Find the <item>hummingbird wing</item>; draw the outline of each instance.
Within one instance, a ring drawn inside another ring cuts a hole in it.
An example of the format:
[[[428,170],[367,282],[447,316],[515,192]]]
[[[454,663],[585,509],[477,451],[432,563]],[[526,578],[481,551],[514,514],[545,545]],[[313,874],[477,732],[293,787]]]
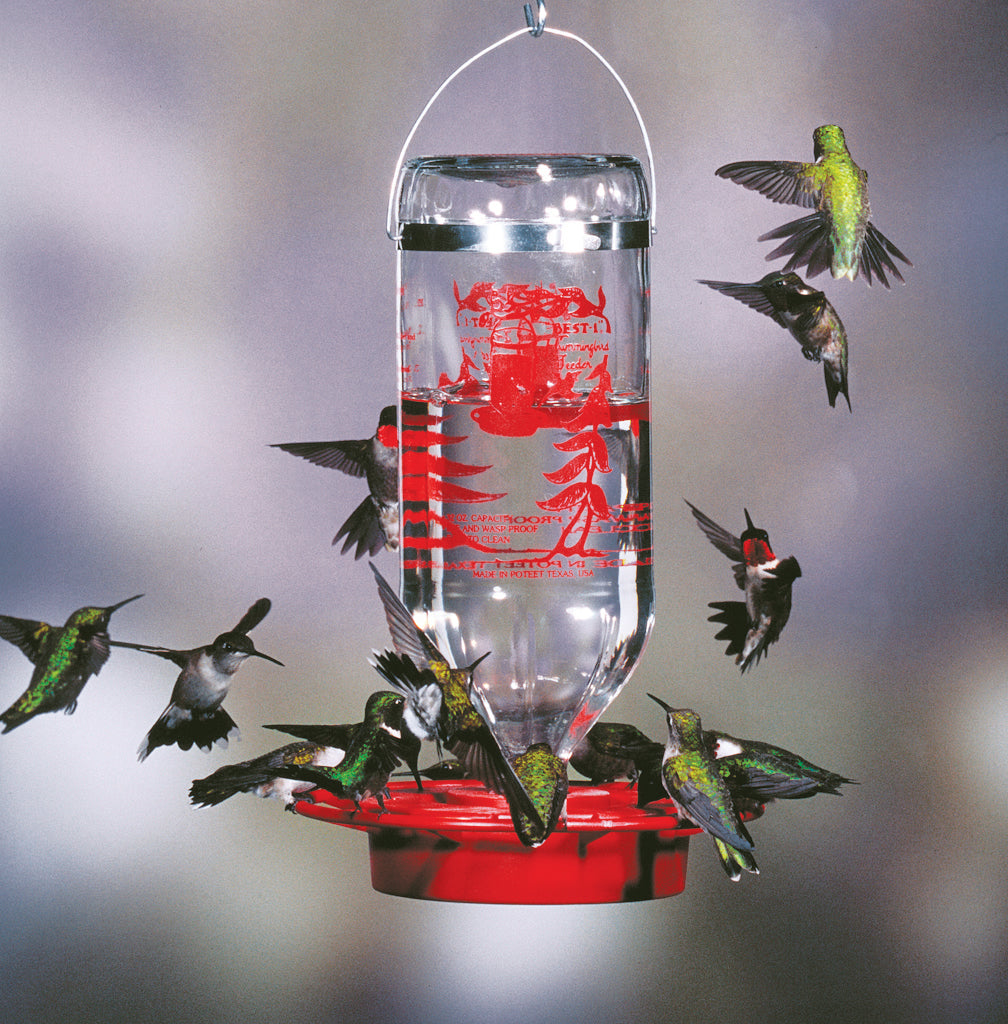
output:
[[[271,601],[267,598],[260,598],[249,608],[231,632],[245,634],[249,632],[262,621],[271,609]]]
[[[370,493],[361,502],[342,525],[331,543],[335,546],[342,537],[346,537],[339,553],[344,554],[356,544],[355,559],[361,558],[366,551],[372,557],[386,546],[386,538],[382,525],[379,509]]]
[[[206,777],[193,781],[189,793],[191,804],[203,806],[213,806],[240,792],[249,792],[274,781],[278,774],[277,769],[286,764],[302,764],[311,763],[319,749],[314,743],[298,742],[289,744],[253,759],[221,767]]]
[[[699,785],[683,774],[674,770],[672,782],[675,802],[689,818],[706,832],[736,849],[753,850],[753,843],[750,835],[736,814],[726,787],[717,784],[723,782],[717,774],[711,785]]]
[[[171,649],[164,647],[109,639],[107,643],[111,646],[136,650],[161,657],[174,663],[184,669],[188,664],[191,656],[200,649],[184,650]]]
[[[786,328],[787,324],[782,314],[774,308],[764,289],[755,284],[751,284],[706,280],[701,279],[697,281],[723,294],[736,299],[772,319],[779,325]]]
[[[87,651],[85,664],[86,674],[85,678],[97,674],[108,660],[110,653],[110,646],[111,641],[107,633],[101,631],[89,638],[87,645]]]
[[[308,724],[304,725],[294,724],[271,724],[262,726],[268,729],[284,732],[316,746],[334,747],[345,750],[349,747],[360,723],[353,724],[320,725]]]
[[[42,656],[42,649],[53,628],[48,624],[44,622],[0,615],[0,637],[10,642],[20,649],[32,663],[37,665]]]
[[[714,172],[717,176],[733,181],[748,189],[757,191],[775,202],[815,208],[819,200],[821,188],[809,172],[811,165],[796,161],[738,161],[721,166]]]
[[[405,697],[404,716],[409,728],[423,739],[432,739],[439,745],[439,757],[441,737],[438,724],[443,704],[442,691],[432,670],[419,668],[408,656],[391,650],[374,653],[373,665],[392,687]]]
[[[694,506],[687,499],[686,503],[690,508],[700,528],[715,547],[733,561],[740,562],[744,559],[741,540],[716,523]]]
[[[448,664],[446,660],[437,647],[416,624],[404,604],[373,563],[369,563],[376,580],[381,601],[383,605],[394,646],[399,653],[408,656],[419,668],[430,668],[436,664]]]
[[[368,452],[371,442],[369,438],[360,440],[285,443],[271,445],[289,453],[303,458],[317,465],[338,470],[351,476],[362,477],[366,474]]]

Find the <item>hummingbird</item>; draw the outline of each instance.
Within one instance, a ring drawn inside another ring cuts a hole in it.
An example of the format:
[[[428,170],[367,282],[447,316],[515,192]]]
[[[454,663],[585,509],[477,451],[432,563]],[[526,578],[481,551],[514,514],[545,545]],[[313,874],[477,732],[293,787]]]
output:
[[[76,710],[78,699],[89,678],[99,673],[110,655],[108,627],[112,612],[143,596],[138,594],[111,606],[85,606],[73,612],[62,627],[50,625],[44,622],[0,615],[0,636],[18,647],[35,666],[28,688],[0,717],[4,734],[38,714],[63,710],[70,715]]]
[[[666,711],[668,737],[664,751],[660,775],[665,792],[672,800],[678,811],[712,837],[722,866],[732,880],[737,882],[743,869],[758,875],[758,868],[752,854],[753,842],[736,809],[726,781],[721,774],[703,732],[699,715],[690,709],[674,709],[653,694],[648,695]]]
[[[818,793],[839,794],[839,787],[844,784],[856,784],[853,780],[818,766],[800,755],[766,742],[738,738],[717,730],[705,731],[705,738],[713,754],[735,800],[750,800],[763,803],[776,799],[794,799],[810,797]]]
[[[404,740],[403,719],[404,697],[397,692],[381,690],[370,695],[365,706],[364,719],[356,730],[343,758],[337,766],[284,764],[278,767],[278,775],[323,789],[340,799],[352,799],[358,811],[364,798],[375,797],[381,811],[385,810],[384,798],[387,794],[387,784],[392,772],[400,763],[402,745]]]
[[[652,740],[635,726],[623,723],[596,722],[575,748],[570,759],[570,766],[594,783],[607,783],[626,776],[633,784],[648,765],[655,767],[660,766],[664,748],[662,744]]]
[[[158,646],[112,641],[113,645],[142,651],[171,661],[181,668],[172,691],[169,704],[149,731],[138,749],[138,760],[143,761],[156,747],[176,744],[184,751],[194,745],[209,750],[218,739],[225,746],[232,731],[237,732],[237,725],[221,705],[229,690],[234,674],[248,657],[255,656],[282,666],[277,659],[256,650],[247,633],[261,622],[272,606],[268,598],[260,598],[252,605],[234,628],[219,635],[209,644],[189,650],[176,650]]]
[[[701,529],[715,547],[734,562],[732,567],[737,585],[745,592],[745,602],[709,602],[718,614],[710,616],[709,621],[723,623],[715,638],[729,641],[725,654],[733,655],[743,673],[759,662],[771,643],[776,642],[788,619],[791,611],[793,581],[802,574],[796,557],[778,558],[771,549],[767,532],[754,526],[748,511],[744,510],[748,528],[737,538],[686,501]]]
[[[286,765],[317,765],[335,767],[342,761],[356,726],[343,726],[346,731],[340,744],[329,746],[303,740],[292,742],[258,757],[220,768],[207,777],[194,780],[188,794],[193,805],[208,806],[216,805],[239,792],[247,792],[263,798],[275,798],[283,801],[286,810],[293,811],[297,799],[312,801],[308,792],[316,788],[313,783],[288,779],[278,773]]]
[[[320,746],[347,748],[359,725],[314,725],[274,724],[263,727],[280,731]],[[404,704],[403,726],[400,739],[389,745],[399,759],[405,762],[416,782],[418,791],[423,791],[418,765],[418,761],[422,738],[410,728],[406,720]]]
[[[776,271],[751,284],[708,280],[699,280],[702,284],[742,302],[769,317],[788,330],[801,346],[801,352],[807,360],[822,363],[829,405],[835,407],[837,395],[842,393],[850,409],[848,386],[848,339],[841,320],[823,292],[811,288],[794,272],[783,273]]]
[[[564,808],[569,786],[566,763],[554,755],[548,743],[540,742],[531,745],[523,752],[507,761],[510,771],[504,775],[504,794],[507,799],[515,831],[523,845],[534,848],[540,846],[555,829]]]
[[[406,719],[411,730],[424,739],[432,739],[444,746],[462,762],[468,775],[478,779],[494,792],[503,793],[502,764],[503,757],[496,739],[471,700],[471,686],[475,669],[491,652],[486,653],[464,668],[453,668],[435,644],[415,623],[407,608],[373,563],[369,563],[374,574],[397,656],[390,651],[376,656],[375,665],[390,683],[407,696]]]
[[[767,256],[768,260],[790,254],[785,272],[807,265],[808,276],[813,277],[829,268],[834,278],[848,277],[853,282],[861,272],[870,286],[874,275],[888,289],[887,270],[903,282],[892,256],[912,267],[910,260],[871,223],[866,172],[855,164],[849,153],[842,128],[835,125],[822,125],[813,130],[814,161],[745,161],[730,163],[718,168],[715,174],[763,194],[775,202],[812,208],[817,212],[788,223],[761,236],[759,240],[786,239]]]
[[[397,422],[397,406],[389,405],[382,409],[376,431],[372,437],[358,440],[286,443],[271,445],[321,466],[335,469],[355,477],[366,477],[369,493],[345,521],[332,541],[333,545],[345,537],[340,553],[345,553],[356,544],[355,559],[359,559],[366,552],[373,556],[384,547],[397,551],[400,541],[398,493],[399,449]]]

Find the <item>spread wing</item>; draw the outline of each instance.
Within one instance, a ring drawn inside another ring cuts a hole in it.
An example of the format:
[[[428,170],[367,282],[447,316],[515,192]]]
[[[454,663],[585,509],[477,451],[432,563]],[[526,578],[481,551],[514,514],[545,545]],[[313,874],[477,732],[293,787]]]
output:
[[[271,601],[267,598],[260,598],[249,608],[238,623],[234,628],[233,632],[242,634],[246,634],[263,620],[270,610],[271,606]]]
[[[723,294],[736,299],[772,319],[779,325],[786,328],[787,325],[781,313],[775,310],[764,289],[752,284],[705,280],[701,279],[697,282],[703,284]]]
[[[42,649],[47,637],[51,634],[52,627],[46,623],[38,621],[0,615],[0,637],[10,642],[20,649],[32,663],[37,665],[41,657]]]
[[[445,659],[436,646],[417,626],[404,604],[373,563],[369,563],[377,582],[379,594],[383,605],[394,646],[399,653],[408,656],[419,668],[430,668],[432,664],[445,663]]]
[[[743,554],[741,540],[716,523],[686,500],[700,528],[715,547],[733,561],[739,562],[743,561]]]
[[[303,458],[317,465],[338,470],[351,476],[358,477],[364,476],[366,471],[366,459],[371,439],[360,440],[284,443],[271,445],[289,453]]]
[[[733,181],[748,189],[759,192],[774,202],[816,208],[822,190],[808,172],[809,165],[796,161],[738,161],[721,166],[714,172],[717,176]]]

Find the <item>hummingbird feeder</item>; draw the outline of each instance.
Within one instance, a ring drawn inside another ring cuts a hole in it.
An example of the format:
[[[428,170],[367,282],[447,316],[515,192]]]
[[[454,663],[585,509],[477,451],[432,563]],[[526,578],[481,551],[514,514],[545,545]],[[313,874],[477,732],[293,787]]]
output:
[[[398,249],[401,598],[417,623],[456,667],[480,662],[469,693],[509,761],[544,743],[564,768],[575,747],[628,680],[643,650],[653,621],[649,365],[650,355],[649,248],[654,228],[654,167],[649,138],[634,98],[610,64],[581,37],[546,26],[541,3],[537,19],[526,4],[527,25],[472,56],[445,80],[422,109],[400,152],[389,198],[387,230]],[[564,811],[540,846],[524,846],[515,833],[507,801],[473,780],[428,782],[421,793],[411,783],[393,782],[383,814],[317,792],[316,803],[298,802],[299,813],[369,833],[373,884],[379,891],[418,898],[476,902],[539,903],[617,902],[675,895],[684,888],[689,835],[700,831],[677,817],[668,803],[637,809],[636,792],[625,784],[570,783]],[[472,63],[527,31],[575,40],[601,62],[628,99],[643,136],[650,176],[632,156],[534,154],[405,157],[418,125],[447,86]]]

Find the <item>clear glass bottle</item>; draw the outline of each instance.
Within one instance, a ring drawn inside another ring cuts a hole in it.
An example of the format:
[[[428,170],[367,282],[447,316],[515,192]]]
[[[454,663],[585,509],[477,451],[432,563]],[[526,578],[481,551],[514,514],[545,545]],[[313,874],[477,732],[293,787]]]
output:
[[[414,616],[456,665],[467,665],[489,650],[475,677],[502,747],[511,757],[544,740],[563,760],[626,683],[643,650],[653,619],[649,362],[649,198],[642,167],[633,157],[592,155],[418,157],[403,165],[398,185],[402,571],[402,597]]]

